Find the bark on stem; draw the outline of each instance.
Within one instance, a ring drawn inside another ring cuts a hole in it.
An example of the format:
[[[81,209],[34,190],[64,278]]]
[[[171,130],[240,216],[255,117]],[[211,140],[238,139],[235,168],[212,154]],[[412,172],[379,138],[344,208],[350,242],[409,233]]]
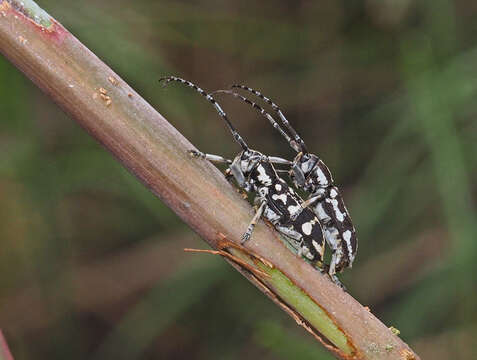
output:
[[[185,138],[116,74],[56,21],[30,0],[0,0],[0,51],[81,125],[149,188],[169,206],[212,247],[218,249],[223,240],[218,234],[225,234],[228,240],[239,243],[240,237],[252,215],[250,205],[242,199],[214,166],[205,161],[191,160],[186,151],[195,147]],[[231,264],[326,346],[339,359],[419,359],[413,351],[358,302],[288,250],[273,230],[261,223],[257,227],[246,248],[260,256],[252,257],[240,249],[230,250],[233,254],[270,275],[261,279],[233,263]],[[273,264],[273,268],[267,266],[267,262]],[[267,259],[264,264],[259,258]]]

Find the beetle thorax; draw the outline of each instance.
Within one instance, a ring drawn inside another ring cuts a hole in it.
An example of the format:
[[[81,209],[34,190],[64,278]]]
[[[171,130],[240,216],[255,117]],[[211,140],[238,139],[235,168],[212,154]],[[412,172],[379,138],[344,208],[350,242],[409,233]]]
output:
[[[314,167],[319,160],[317,156],[312,154],[300,152],[295,158],[293,162],[292,166],[290,170],[290,176],[295,186],[299,188],[305,189],[307,177],[310,175]]]
[[[303,188],[307,191],[314,192],[321,188],[327,188],[333,185],[333,179],[330,171],[323,161],[318,160],[313,168],[306,178],[305,187]]]
[[[257,187],[269,187],[278,181],[276,172],[271,164],[267,162],[261,161],[263,162],[259,162],[254,171],[251,175]]]
[[[316,164],[320,161],[318,157],[316,155],[307,153],[306,154],[298,155],[295,160],[299,163],[299,166],[303,172],[306,178],[311,172],[314,168]]]

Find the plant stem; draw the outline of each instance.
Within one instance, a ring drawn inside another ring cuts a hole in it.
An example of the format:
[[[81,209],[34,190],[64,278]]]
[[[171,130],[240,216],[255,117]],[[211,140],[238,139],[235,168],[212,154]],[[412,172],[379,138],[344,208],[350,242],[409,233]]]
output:
[[[170,207],[214,249],[220,249],[224,234],[228,240],[237,244],[252,215],[250,205],[242,199],[216,168],[206,161],[191,159],[186,152],[195,147],[186,139],[116,74],[56,21],[51,18],[32,1],[0,0],[0,50],[4,55],[121,162],[131,172]],[[270,276],[259,278],[235,263],[231,264],[320,341],[339,359],[418,359],[417,355],[364,307],[304,261],[288,250],[274,230],[260,222],[256,228],[253,238],[246,244],[247,250],[231,249],[233,255],[266,272]],[[248,250],[267,260],[264,264]]]

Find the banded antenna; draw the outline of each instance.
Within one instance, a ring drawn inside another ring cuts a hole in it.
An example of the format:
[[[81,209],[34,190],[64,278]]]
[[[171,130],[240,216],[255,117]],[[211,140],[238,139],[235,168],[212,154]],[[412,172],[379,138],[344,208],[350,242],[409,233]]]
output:
[[[283,130],[273,117],[260,106],[242,95],[231,90],[216,90],[210,94],[222,93],[226,94],[231,95],[239,99],[253,107],[254,109],[266,118],[267,118],[273,127],[280,132],[281,135],[285,138],[287,142],[291,143],[293,141],[289,135]],[[296,150],[297,150],[292,144],[291,146]]]
[[[200,94],[206,98],[210,103],[212,103],[216,110],[220,116],[226,123],[234,138],[239,144],[244,151],[249,150],[249,148],[243,139],[234,127],[230,121],[225,113],[220,106],[212,96],[196,85],[191,82],[178,77],[172,76],[168,76],[160,79],[159,78],[159,82],[164,82],[165,87],[169,82],[174,81],[182,83],[189,87],[193,88],[195,90]]]
[[[233,88],[239,88],[252,93],[263,100],[270,105],[273,109],[279,116],[282,123],[288,130],[300,148],[303,153],[309,153],[304,142],[296,131],[291,125],[284,115],[279,106],[270,99],[262,94],[262,93],[258,91],[243,85],[235,84],[230,87]],[[291,146],[293,147],[291,143],[290,141]]]

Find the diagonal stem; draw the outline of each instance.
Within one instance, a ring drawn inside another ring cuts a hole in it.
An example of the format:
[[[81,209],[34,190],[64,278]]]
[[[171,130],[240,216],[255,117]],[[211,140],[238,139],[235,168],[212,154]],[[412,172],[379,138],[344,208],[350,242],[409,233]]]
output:
[[[131,172],[170,207],[213,248],[221,250],[221,232],[231,241],[237,244],[252,215],[250,205],[242,199],[214,166],[203,160],[191,161],[186,151],[195,147],[185,138],[116,74],[56,21],[30,0],[0,0],[0,52],[5,56],[121,162]],[[258,223],[253,238],[245,245],[248,250],[273,264],[273,269],[236,247],[229,250],[231,254],[266,273],[269,277],[260,277],[260,272],[253,274],[234,262],[230,263],[340,359],[419,359],[412,350],[366,309],[350,296],[288,250],[272,228]]]

